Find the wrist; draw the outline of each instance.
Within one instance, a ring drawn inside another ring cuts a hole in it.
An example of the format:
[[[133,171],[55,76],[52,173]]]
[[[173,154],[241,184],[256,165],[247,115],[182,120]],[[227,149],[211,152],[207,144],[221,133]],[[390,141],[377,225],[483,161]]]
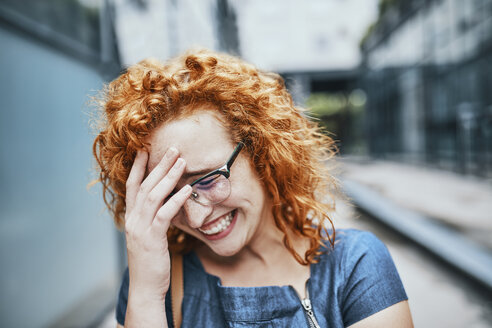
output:
[[[154,290],[148,290],[140,288],[129,288],[128,300],[126,316],[130,327],[166,327],[167,323],[165,305],[165,293],[157,292]],[[133,323],[139,323],[134,326]]]
[[[129,287],[129,298],[130,295],[140,302],[155,302],[164,303],[166,294],[169,288],[163,286],[161,287],[152,285],[133,283],[130,280]]]
[[[138,294],[129,296],[126,313],[125,327],[167,327],[167,320],[165,306],[165,299],[154,299],[148,295]]]

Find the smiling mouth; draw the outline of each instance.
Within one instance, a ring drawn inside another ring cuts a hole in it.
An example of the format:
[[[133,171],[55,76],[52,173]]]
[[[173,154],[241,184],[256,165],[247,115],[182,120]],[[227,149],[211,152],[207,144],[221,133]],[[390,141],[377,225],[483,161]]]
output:
[[[233,220],[235,212],[235,210],[233,210],[217,222],[213,224],[213,227],[206,229],[198,228],[198,230],[202,233],[206,235],[215,235],[220,233],[226,230],[230,225]]]

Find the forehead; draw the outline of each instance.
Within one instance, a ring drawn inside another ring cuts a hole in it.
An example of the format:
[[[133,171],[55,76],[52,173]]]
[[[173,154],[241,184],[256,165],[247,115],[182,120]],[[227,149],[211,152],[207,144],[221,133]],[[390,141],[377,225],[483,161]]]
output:
[[[217,116],[209,110],[197,111],[192,115],[165,123],[154,130],[150,135],[148,142],[150,143],[148,168],[151,170],[161,159],[167,150],[171,147],[175,147],[179,152],[181,157],[185,159],[187,163],[187,167],[186,171],[196,171],[202,169],[213,168],[217,165],[222,165],[233,148],[229,134]]]

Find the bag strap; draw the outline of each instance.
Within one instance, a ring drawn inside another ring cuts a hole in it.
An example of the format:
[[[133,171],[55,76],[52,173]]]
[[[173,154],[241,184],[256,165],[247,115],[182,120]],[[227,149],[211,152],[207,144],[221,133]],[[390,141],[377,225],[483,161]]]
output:
[[[173,318],[173,323],[175,328],[180,328],[182,321],[182,305],[184,284],[183,283],[183,259],[181,254],[173,254],[171,257],[171,302]]]

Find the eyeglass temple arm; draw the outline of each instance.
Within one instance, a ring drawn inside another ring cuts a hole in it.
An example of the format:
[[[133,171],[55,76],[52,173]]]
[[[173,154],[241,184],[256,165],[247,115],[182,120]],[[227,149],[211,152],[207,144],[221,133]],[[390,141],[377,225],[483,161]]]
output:
[[[221,174],[228,178],[230,173],[230,168],[237,157],[240,151],[244,146],[244,143],[240,142],[239,142],[228,161],[224,166],[205,175],[194,181],[189,185],[192,186],[205,179],[213,175],[217,174]],[[223,170],[226,169],[226,171]]]
[[[232,154],[226,165],[228,171],[234,162],[242,148],[244,147],[244,143],[240,142],[239,142]]]

